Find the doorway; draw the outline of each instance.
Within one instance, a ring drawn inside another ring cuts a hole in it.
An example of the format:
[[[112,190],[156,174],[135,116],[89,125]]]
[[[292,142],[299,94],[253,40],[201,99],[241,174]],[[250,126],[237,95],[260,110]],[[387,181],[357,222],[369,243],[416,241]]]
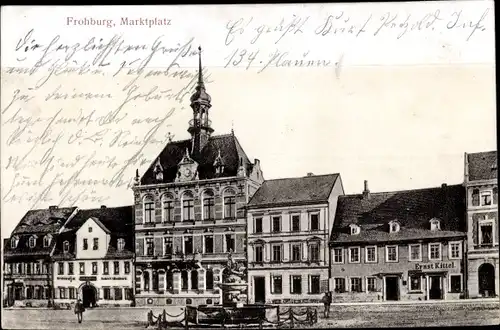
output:
[[[254,291],[255,303],[264,304],[265,304],[266,299],[265,294],[265,277],[261,276],[258,276],[254,277]]]
[[[84,285],[82,288],[82,302],[84,307],[86,308],[91,307],[95,307],[96,303],[96,289],[91,285]]]
[[[386,300],[391,301],[395,301],[399,300],[399,278],[396,276],[387,276],[389,277],[385,277],[386,296]]]
[[[429,299],[434,299],[434,300],[438,299],[442,299],[442,277],[440,276],[430,276],[429,279],[430,284],[429,293]]]
[[[495,273],[494,266],[488,263],[485,263],[480,266],[478,270],[479,276],[479,294],[485,297],[495,297]]]

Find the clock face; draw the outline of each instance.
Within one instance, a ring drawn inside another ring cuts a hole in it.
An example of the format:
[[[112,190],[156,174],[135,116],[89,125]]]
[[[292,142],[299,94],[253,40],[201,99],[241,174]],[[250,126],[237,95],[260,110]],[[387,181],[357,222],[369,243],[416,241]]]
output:
[[[183,171],[185,177],[190,177],[192,174],[192,172],[190,168],[185,168]]]

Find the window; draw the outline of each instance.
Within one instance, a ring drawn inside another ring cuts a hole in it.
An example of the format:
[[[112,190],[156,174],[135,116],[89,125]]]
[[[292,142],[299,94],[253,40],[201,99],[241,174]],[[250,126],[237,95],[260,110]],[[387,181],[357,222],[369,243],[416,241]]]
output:
[[[33,297],[33,287],[31,286],[27,286],[26,289],[26,299],[32,299]]]
[[[205,236],[204,237],[204,253],[213,253],[214,251],[214,239],[213,235],[207,235]]]
[[[68,274],[70,275],[74,275],[74,264],[73,262],[69,262],[68,265]]]
[[[291,256],[292,261],[301,261],[302,256],[301,255],[301,244],[299,243],[297,244],[292,244],[291,247]]]
[[[377,247],[375,246],[369,246],[365,248],[365,262],[369,263],[376,262],[377,262]]]
[[[480,199],[479,196],[479,189],[473,189],[472,194],[472,206],[479,206]]]
[[[60,298],[62,299],[66,299],[66,292],[65,288],[59,288]]]
[[[350,226],[351,234],[352,235],[356,235],[360,233],[360,227],[356,225],[352,225]]]
[[[432,243],[430,244],[429,245],[429,260],[440,260],[441,258],[441,244],[439,243]]]
[[[29,274],[31,274],[32,266],[32,264],[31,263],[27,263],[27,269],[26,273]]]
[[[320,292],[320,276],[318,275],[311,275],[310,278],[310,284],[309,293],[312,294],[319,294]]]
[[[105,275],[109,275],[109,262],[105,261],[102,264],[102,274]]]
[[[184,290],[188,290],[188,272],[186,270],[182,270],[184,271],[181,271],[181,289]]]
[[[114,299],[117,300],[122,300],[123,298],[122,291],[123,293],[122,288],[115,288],[114,291]]]
[[[272,289],[271,293],[274,294],[282,294],[282,276],[280,275],[273,275],[272,277],[271,275],[272,281]]]
[[[92,275],[97,275],[98,271],[97,264],[97,262],[92,262]]]
[[[281,218],[279,217],[273,217],[272,220],[272,232],[275,233],[281,232]]]
[[[113,266],[114,264],[114,275],[119,275],[120,270],[119,263],[118,261],[114,261]]]
[[[206,274],[206,289],[208,290],[212,290],[214,286],[214,282],[213,271],[212,269],[207,269]]]
[[[43,287],[41,286],[35,286],[34,291],[34,299],[43,299],[42,297]]]
[[[129,274],[130,272],[130,263],[129,261],[125,261],[124,264],[124,272],[125,274]]]
[[[481,223],[479,227],[480,231],[480,236],[479,234],[480,240],[480,244],[483,245],[489,245],[493,244],[493,238],[492,234],[493,232],[492,227],[492,222],[483,222],[485,223]]]
[[[64,241],[63,244],[63,251],[64,253],[68,253],[69,251],[69,241]]]
[[[488,206],[492,204],[492,195],[491,191],[482,191],[480,195],[481,205],[484,206]]]
[[[391,221],[389,224],[389,229],[390,233],[394,233],[399,232],[400,226],[398,225],[400,224],[395,221]]]
[[[125,299],[127,300],[131,300],[135,297],[133,297],[133,292],[131,288],[125,288]]]
[[[97,250],[99,249],[98,238],[93,238],[93,250]]]
[[[357,277],[352,277],[354,278],[350,278],[351,286],[351,292],[362,292],[362,283],[361,278]]]
[[[16,236],[14,236],[11,240],[11,248],[16,248],[19,241],[19,238]]]
[[[35,264],[34,262],[34,273],[36,274],[40,274],[40,263],[36,262]]]
[[[263,262],[263,246],[261,245],[256,245],[254,246],[255,262]]]
[[[85,275],[85,264],[82,262],[80,262],[79,265],[79,269],[80,275]]]
[[[280,245],[273,245],[272,248],[272,261],[275,262],[281,262],[282,260],[282,246]]]
[[[173,241],[172,237],[164,237],[164,255],[169,255],[173,254]]]
[[[147,271],[143,273],[144,285],[144,291],[150,291],[150,278],[149,271],[148,273]]]
[[[461,242],[450,242],[449,247],[449,259],[460,259],[462,255],[462,246]]]
[[[237,217],[236,216],[235,201],[235,196],[228,196],[224,197],[224,218],[228,219]],[[229,192],[229,194],[234,194],[234,192]]]
[[[117,242],[118,251],[123,251],[125,246],[125,239],[123,238],[119,238]]]
[[[437,219],[432,219],[431,221],[430,219],[431,231],[441,230],[440,229],[440,221]]]
[[[148,197],[145,197],[143,206],[144,210],[144,223],[153,223],[154,221],[154,199],[150,196],[146,196]]]
[[[421,245],[419,244],[411,244],[413,245],[409,245],[409,261],[420,261],[422,260],[421,255]]]
[[[334,278],[334,280],[335,292],[340,293],[346,292],[345,291],[345,278],[337,277],[339,278]]]
[[[367,277],[367,284],[366,282],[367,287],[367,291],[370,292],[375,292],[377,291],[376,286],[376,278],[374,277]]]
[[[262,233],[263,231],[262,217],[261,219],[260,217],[255,219],[255,225],[254,232],[257,233]]]
[[[387,246],[386,249],[386,262],[398,262],[398,246]]]
[[[191,236],[185,236],[184,239],[184,254],[192,254],[193,252],[193,237]]]
[[[33,236],[32,235],[29,239],[29,246],[30,248],[34,248],[36,244],[36,238]]]
[[[316,262],[320,260],[319,243],[317,242],[312,242],[314,243],[310,243],[308,247],[309,247],[309,261],[314,262]]]
[[[88,250],[88,240],[89,239],[85,238],[83,240],[83,250]]]
[[[110,288],[103,288],[104,301],[105,300],[111,300],[111,293]]]
[[[450,292],[453,293],[460,293],[462,290],[462,275],[458,274],[456,275],[450,275]]]
[[[43,240],[43,245],[44,247],[48,247],[50,245],[52,237],[50,236],[52,235],[46,235]]]
[[[63,262],[59,262],[58,265],[58,275],[64,275],[64,264]]]
[[[422,279],[420,275],[412,275],[410,276],[409,277],[409,286],[410,286],[409,290],[412,291],[422,291]]]
[[[146,256],[153,256],[154,254],[154,241],[152,237],[147,237],[146,239],[145,237],[146,245],[145,243],[146,251]]]
[[[498,188],[496,187],[494,188],[493,189],[493,204],[498,204]]]
[[[45,292],[44,293],[45,299],[49,299],[53,297],[51,297],[52,295],[52,291],[50,287],[45,287],[44,290]]]
[[[194,221],[194,202],[193,195],[189,192],[184,194],[183,199],[182,206],[183,204],[183,221]]]
[[[302,280],[301,275],[292,275],[291,278],[290,283],[291,281],[290,289],[290,293],[293,294],[301,294],[302,292]]]
[[[343,248],[334,248],[333,251],[333,263],[343,263]]]
[[[233,234],[226,234],[225,236],[225,240],[226,252],[234,252],[235,250],[235,235]]]
[[[298,215],[293,215],[292,218],[292,232],[300,232],[300,216]]]
[[[170,222],[174,221],[174,202],[170,197],[166,196],[165,195],[163,202],[163,221],[166,222]]]
[[[203,201],[203,219],[208,220],[216,219],[215,218],[215,208],[214,197],[213,192],[209,191],[204,192]]]
[[[360,248],[358,247],[350,247],[349,250],[349,262],[352,263],[359,263],[360,261]]]
[[[74,299],[76,298],[75,293],[75,289],[74,287],[70,287],[69,290],[69,297],[70,299]]]
[[[310,230],[313,231],[318,231],[320,229],[319,226],[319,214],[315,213],[310,215]]]

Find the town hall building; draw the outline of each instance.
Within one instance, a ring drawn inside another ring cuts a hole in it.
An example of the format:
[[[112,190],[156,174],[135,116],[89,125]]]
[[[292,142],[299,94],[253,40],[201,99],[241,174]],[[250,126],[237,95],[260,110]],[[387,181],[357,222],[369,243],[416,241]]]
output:
[[[137,172],[133,189],[135,208],[135,252],[136,256],[135,297],[137,305],[205,305],[222,304],[222,293],[217,284],[221,281],[229,254],[241,266],[246,265],[246,222],[245,205],[264,180],[259,160],[251,161],[240,144],[235,134],[215,135],[209,115],[211,107],[211,97],[206,91],[202,73],[200,47],[199,72],[196,90],[190,99],[193,116],[188,125],[189,139],[169,142],[141,177]]]

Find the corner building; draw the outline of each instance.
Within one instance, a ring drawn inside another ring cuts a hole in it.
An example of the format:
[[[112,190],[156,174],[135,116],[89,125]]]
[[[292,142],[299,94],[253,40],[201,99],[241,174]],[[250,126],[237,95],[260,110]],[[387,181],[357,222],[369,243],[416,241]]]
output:
[[[498,184],[497,151],[465,154],[465,172],[464,185],[467,192],[467,213],[468,235],[467,243],[468,279],[468,294],[470,298],[487,297],[493,297],[498,296],[500,290],[499,275],[499,238],[498,215]]]
[[[466,245],[465,204],[465,193],[462,185],[442,185],[442,187],[379,193],[369,193],[367,181],[362,194],[340,196],[330,243],[331,253],[331,285],[333,292],[333,302],[355,302],[417,300],[448,300],[464,298],[465,290],[465,265],[466,259],[464,251]]]
[[[141,178],[137,173],[134,187],[135,215],[135,245],[136,259],[135,296],[137,305],[211,305],[222,304],[222,293],[217,285],[221,280],[230,253],[237,264],[246,265],[246,220],[245,205],[264,180],[258,158],[251,162],[233,132],[225,135],[215,135],[209,117],[211,97],[207,94],[203,80],[200,54],[198,80],[196,90],[190,99],[194,117],[189,121],[188,131],[191,135],[190,139],[169,142]]]
[[[301,304],[306,303],[320,303],[323,293],[329,291],[329,259],[328,240],[334,219],[338,196],[344,194],[340,174],[320,175],[309,175],[305,177],[290,178],[265,181],[249,202],[248,207],[248,270],[250,303],[270,303],[274,304],[287,303]]]

